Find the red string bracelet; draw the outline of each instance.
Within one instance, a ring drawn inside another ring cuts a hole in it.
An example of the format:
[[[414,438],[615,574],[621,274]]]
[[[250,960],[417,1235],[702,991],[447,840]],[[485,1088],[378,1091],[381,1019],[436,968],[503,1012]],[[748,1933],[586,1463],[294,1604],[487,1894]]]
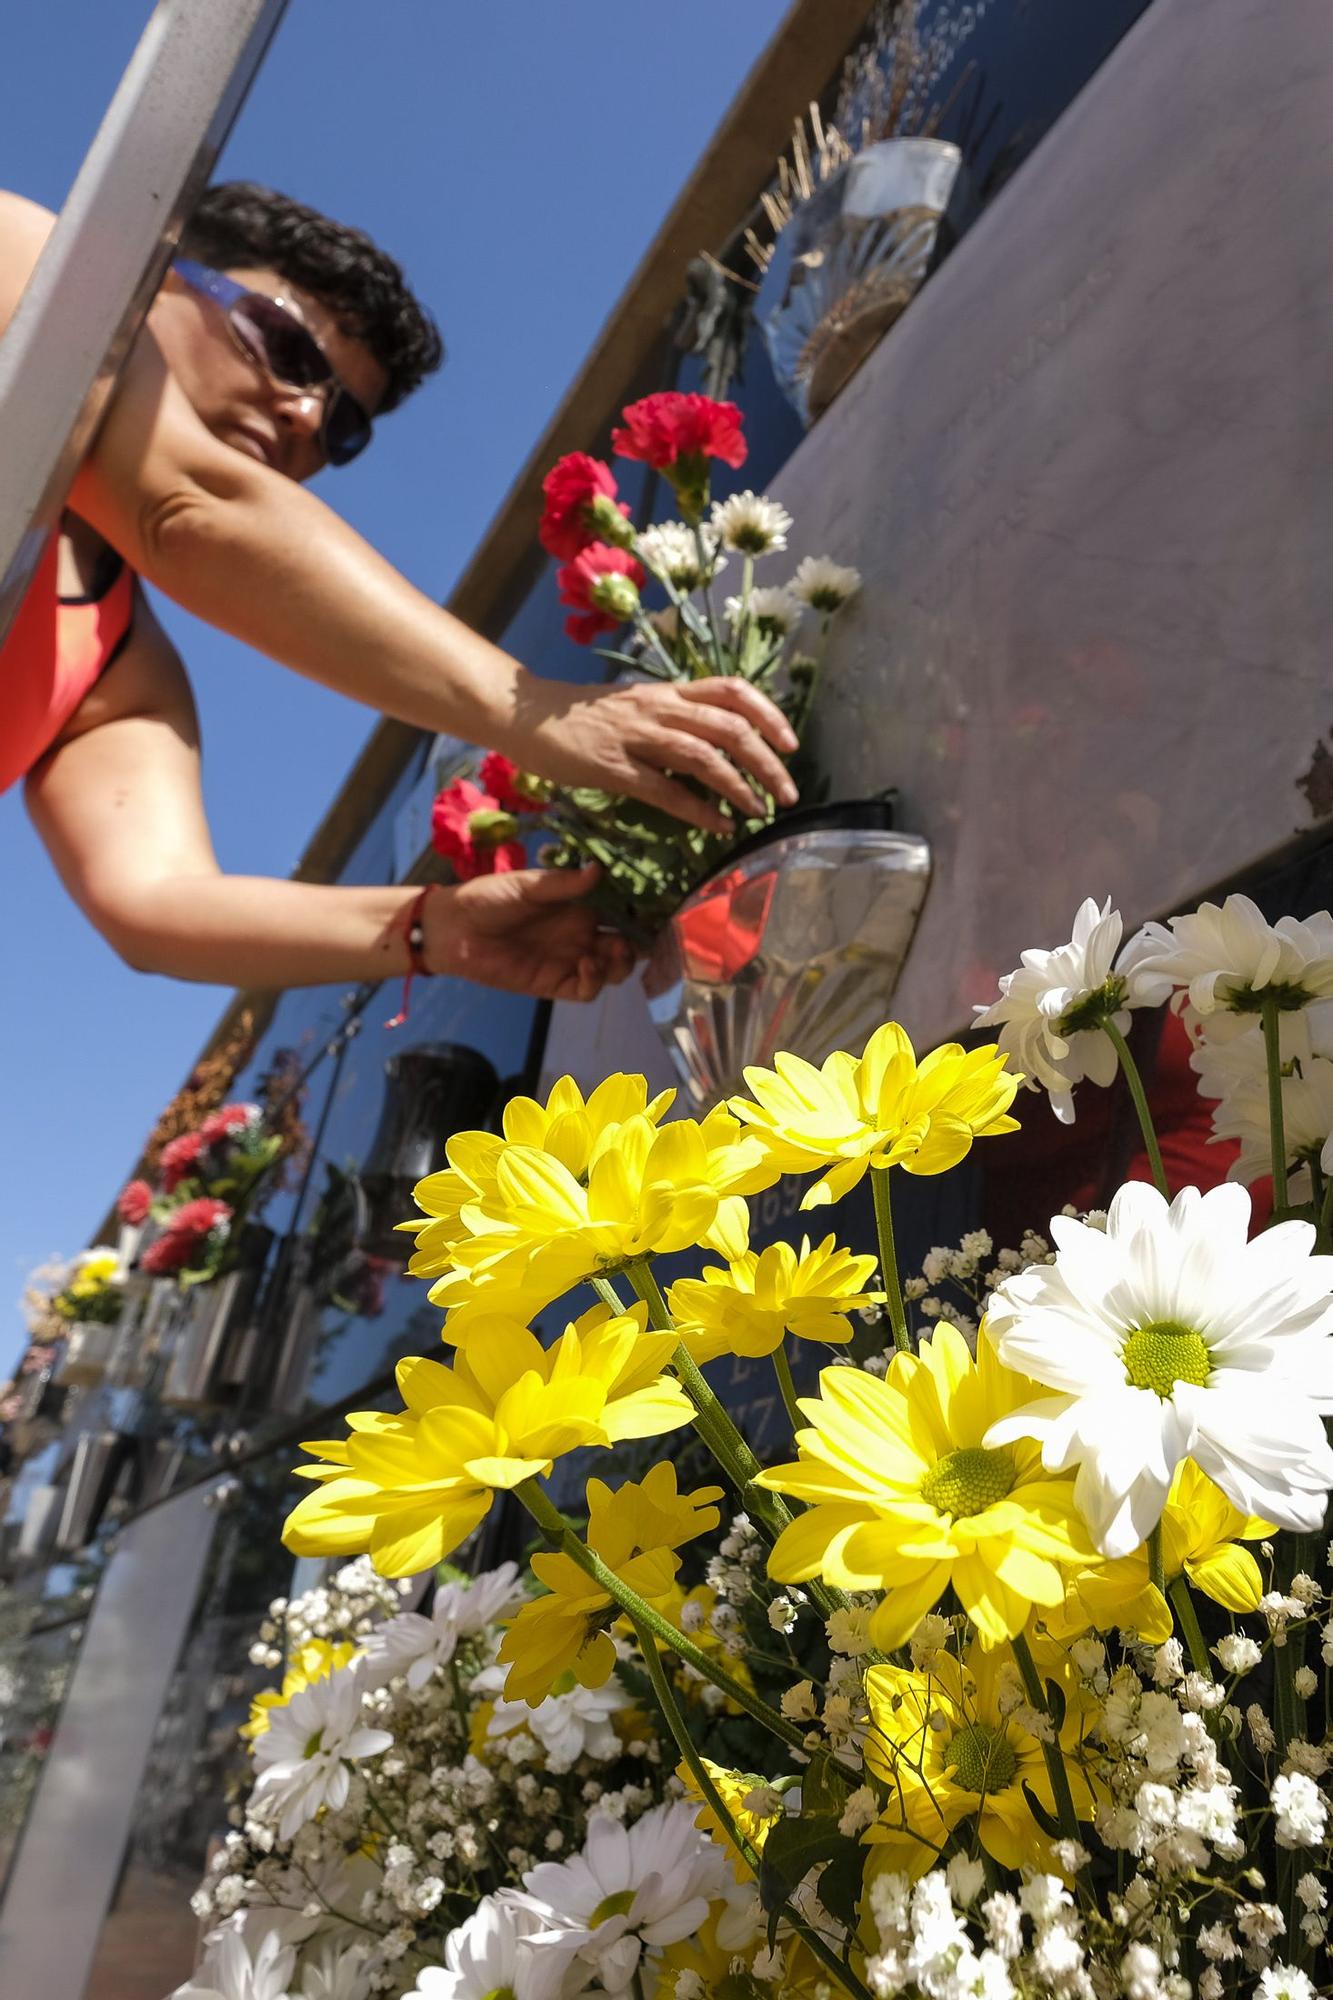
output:
[[[404,978],[400,1008],[397,1014],[384,1023],[385,1029],[396,1029],[408,1020],[412,982],[416,976],[429,976],[430,970],[424,957],[424,910],[428,897],[438,884],[431,883],[424,886],[413,900],[407,911],[404,932],[409,958],[409,967]]]

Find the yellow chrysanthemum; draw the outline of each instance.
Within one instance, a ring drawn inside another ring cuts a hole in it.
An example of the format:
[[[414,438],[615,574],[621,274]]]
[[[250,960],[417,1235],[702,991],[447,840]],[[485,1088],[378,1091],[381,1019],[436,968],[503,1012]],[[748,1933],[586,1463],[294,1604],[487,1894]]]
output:
[[[1022,1442],[990,1450],[982,1442],[991,1423],[1032,1396],[1033,1384],[1003,1367],[983,1331],[975,1363],[957,1329],[942,1323],[916,1356],[896,1355],[884,1380],[848,1367],[827,1368],[820,1376],[821,1395],[799,1403],[813,1427],[797,1433],[798,1461],[766,1471],[757,1483],[812,1503],[782,1531],[770,1555],[769,1574],[779,1582],[803,1582],[817,1576],[838,1588],[888,1592],[870,1621],[871,1640],[886,1651],[904,1642],[950,1586],[972,1619],[984,1644],[992,1647],[1022,1631],[1034,1606],[1055,1607],[1065,1599],[1065,1570],[1090,1565],[1096,1555],[1073,1501],[1074,1481],[1044,1472],[1039,1444]]]
[[[66,1288],[67,1295],[77,1301],[97,1295],[113,1281],[118,1265],[118,1255],[113,1249],[99,1249],[88,1253],[81,1262],[77,1273]]]
[[[334,1643],[321,1639],[307,1641],[299,1648],[287,1667],[280,1688],[263,1690],[251,1702],[248,1721],[237,1732],[244,1739],[252,1741],[269,1729],[273,1710],[287,1705],[293,1695],[353,1661],[358,1655],[358,1648],[351,1641]]]
[[[699,1279],[680,1279],[670,1289],[669,1304],[679,1335],[695,1361],[702,1364],[726,1353],[758,1359],[775,1352],[788,1331],[803,1338],[831,1343],[850,1341],[853,1330],[846,1311],[883,1300],[883,1293],[862,1290],[877,1265],[874,1255],[857,1255],[837,1247],[831,1234],[813,1250],[805,1237],[798,1252],[784,1241],[733,1260],[725,1267],[707,1266]]]
[[[1275,1535],[1274,1524],[1242,1514],[1189,1458],[1178,1467],[1161,1521],[1163,1572],[1168,1587],[1182,1575],[1197,1589],[1234,1614],[1256,1611],[1265,1587],[1256,1558],[1240,1544]],[[1064,1603],[1043,1619],[1053,1638],[1071,1639],[1090,1629],[1130,1628],[1155,1645],[1173,1636],[1173,1615],[1165,1597],[1150,1580],[1146,1545],[1130,1557],[1102,1562],[1071,1574]]]
[[[496,1492],[551,1470],[554,1459],[576,1448],[660,1435],[692,1421],[693,1407],[676,1381],[661,1374],[675,1344],[675,1334],[647,1333],[645,1307],[614,1317],[600,1305],[572,1324],[548,1350],[518,1323],[494,1319],[451,1368],[418,1356],[399,1363],[396,1380],[408,1407],[399,1414],[351,1413],[348,1439],[305,1446],[324,1463],[297,1469],[318,1486],[287,1518],[285,1546],[301,1555],[368,1553],[380,1575],[399,1576],[421,1572],[449,1555],[484,1518]]]
[[[966,1155],[975,1138],[1018,1130],[1017,1121],[1006,1115],[1022,1078],[1004,1068],[1006,1059],[993,1044],[971,1052],[954,1043],[937,1048],[918,1062],[906,1032],[893,1022],[875,1031],[860,1058],[836,1051],[818,1068],[798,1057],[778,1053],[773,1071],[750,1067],[743,1072],[754,1101],[733,1097],[729,1108],[762,1139],[780,1173],[826,1169],[802,1199],[806,1209],[842,1198],[870,1169],[900,1165],[913,1174],[932,1175],[947,1171]]]
[[[774,1810],[761,1812],[746,1802],[757,1792],[766,1792],[772,1788],[772,1780],[757,1774],[727,1769],[702,1756],[701,1762],[711,1778],[735,1828],[756,1854],[761,1854],[771,1828],[784,1816],[785,1809],[779,1800]],[[700,1803],[694,1823],[725,1850],[739,1879],[747,1879],[752,1872],[729,1836],[713,1806],[705,1798],[688,1763],[681,1759],[675,1774],[682,1784],[688,1799]]]
[[[451,1173],[420,1184],[418,1196],[436,1215],[423,1229],[410,1268],[422,1276],[438,1273],[429,1297],[451,1314],[445,1336],[461,1344],[476,1317],[493,1310],[527,1319],[587,1276],[608,1274],[645,1255],[703,1245],[728,1257],[741,1255],[749,1244],[746,1195],[771,1186],[779,1177],[761,1142],[720,1106],[701,1121],[682,1119],[658,1128],[662,1100],[656,1098],[644,1111],[603,1125],[588,1149],[587,1168],[578,1173],[549,1148],[469,1133],[450,1143]],[[642,1079],[619,1078],[616,1083],[642,1093]]]
[[[1053,1816],[1054,1802],[1041,1743],[1000,1708],[1003,1656],[974,1648],[963,1664],[951,1654],[938,1654],[928,1673],[877,1665],[865,1677],[870,1726],[863,1748],[868,1771],[890,1788],[889,1804],[864,1836],[877,1850],[874,1864],[917,1876],[927,1871],[958,1826],[972,1821],[981,1846],[999,1865],[1016,1870],[1024,1866],[1056,1872],[1049,1842],[1023,1795],[1026,1786]],[[1081,1718],[1070,1713],[1061,1736],[1075,1809],[1080,1818],[1091,1818],[1095,1795],[1078,1758]]]
[[[534,1555],[530,1567],[549,1593],[524,1605],[512,1621],[498,1652],[498,1660],[510,1669],[504,1688],[507,1699],[535,1705],[547,1696],[562,1675],[572,1672],[583,1687],[603,1686],[614,1668],[616,1653],[606,1628],[620,1615],[614,1599],[564,1552]],[[614,1490],[598,1479],[589,1480],[586,1492],[589,1514],[587,1544],[628,1587],[659,1607],[672,1588],[681,1561],[675,1550],[718,1525],[722,1488],[708,1487],[680,1494],[674,1464],[665,1461],[653,1466],[641,1482],[626,1482]]]
[[[476,1131],[457,1134],[445,1148],[450,1167],[417,1183],[413,1195],[424,1216],[397,1226],[416,1235],[416,1250],[408,1267],[414,1275],[435,1278],[451,1267],[455,1245],[471,1232],[461,1218],[464,1207],[496,1195],[496,1166],[507,1145],[522,1145],[548,1154],[580,1181],[585,1181],[593,1159],[628,1119],[642,1116],[655,1127],[674,1101],[675,1090],[665,1090],[649,1100],[644,1077],[617,1073],[598,1085],[586,1101],[574,1079],[564,1076],[553,1085],[545,1105],[524,1095],[509,1100],[503,1115],[503,1136]]]

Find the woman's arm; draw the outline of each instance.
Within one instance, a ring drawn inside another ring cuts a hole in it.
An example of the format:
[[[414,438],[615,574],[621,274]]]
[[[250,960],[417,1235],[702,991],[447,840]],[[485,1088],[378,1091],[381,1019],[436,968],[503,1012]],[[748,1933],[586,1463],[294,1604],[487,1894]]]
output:
[[[693,684],[587,688],[540,679],[419,592],[317,498],[270,468],[215,439],[193,410],[145,328],[128,359],[109,409],[70,496],[70,504],[142,573],[188,609],[297,671],[405,721],[505,751],[521,765],[558,781],[619,789],[716,831],[728,826],[718,809],[667,774],[692,775],[745,814],[760,809],[742,771],[786,804],[796,793],[774,750],[791,751],[796,741],[778,708],[744,681],[716,679]],[[33,204],[0,194],[0,325],[12,310],[51,220]]]
[[[406,923],[418,891],[411,887],[337,887],[224,875],[216,861],[202,803],[197,721],[186,677],[174,650],[140,596],[131,640],[27,782],[28,809],[69,891],[117,952],[135,969],[236,986],[270,988],[388,978],[407,969]],[[592,913],[575,902],[590,886],[589,876],[532,870],[433,891],[426,904],[425,958],[429,968],[544,997],[592,999],[607,980],[625,977],[632,961],[623,943],[598,934]]]

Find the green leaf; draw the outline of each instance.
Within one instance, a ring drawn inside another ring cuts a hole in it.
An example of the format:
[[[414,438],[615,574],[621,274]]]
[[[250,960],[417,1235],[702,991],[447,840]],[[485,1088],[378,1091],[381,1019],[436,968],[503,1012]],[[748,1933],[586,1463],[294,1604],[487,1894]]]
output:
[[[819,1899],[830,1916],[850,1932],[855,1932],[860,1918],[860,1907],[868,1850],[859,1843],[849,1842],[846,1848],[829,1862],[820,1875],[818,1887]]]
[[[838,1831],[837,1819],[831,1814],[803,1815],[777,1821],[767,1835],[760,1863],[758,1884],[762,1906],[769,1914],[769,1944],[771,1949],[777,1922],[791,1895],[812,1867],[831,1861],[856,1844]]]
[[[1066,1701],[1064,1692],[1060,1685],[1052,1679],[1045,1681],[1045,1690],[1048,1708],[1057,1737],[1063,1729],[1066,1717]]]
[[[1034,1793],[1030,1785],[1024,1781],[1022,1788],[1024,1797],[1036,1821],[1050,1838],[1057,1839],[1061,1837],[1061,1828],[1059,1822]]]
[[[846,1777],[826,1752],[815,1752],[802,1782],[802,1816],[840,1815],[850,1795],[852,1788]]]

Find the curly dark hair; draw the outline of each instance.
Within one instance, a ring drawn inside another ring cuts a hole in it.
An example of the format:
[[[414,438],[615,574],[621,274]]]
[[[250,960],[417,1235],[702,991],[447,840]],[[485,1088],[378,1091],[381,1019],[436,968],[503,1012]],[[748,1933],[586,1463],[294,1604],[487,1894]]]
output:
[[[381,414],[394,408],[440,365],[445,350],[435,322],[408,289],[400,267],[361,231],[336,223],[296,200],[251,182],[228,182],[207,189],[186,224],[180,246],[183,253],[216,268],[269,266],[313,296],[333,314],[342,332],[361,341],[389,376]]]

